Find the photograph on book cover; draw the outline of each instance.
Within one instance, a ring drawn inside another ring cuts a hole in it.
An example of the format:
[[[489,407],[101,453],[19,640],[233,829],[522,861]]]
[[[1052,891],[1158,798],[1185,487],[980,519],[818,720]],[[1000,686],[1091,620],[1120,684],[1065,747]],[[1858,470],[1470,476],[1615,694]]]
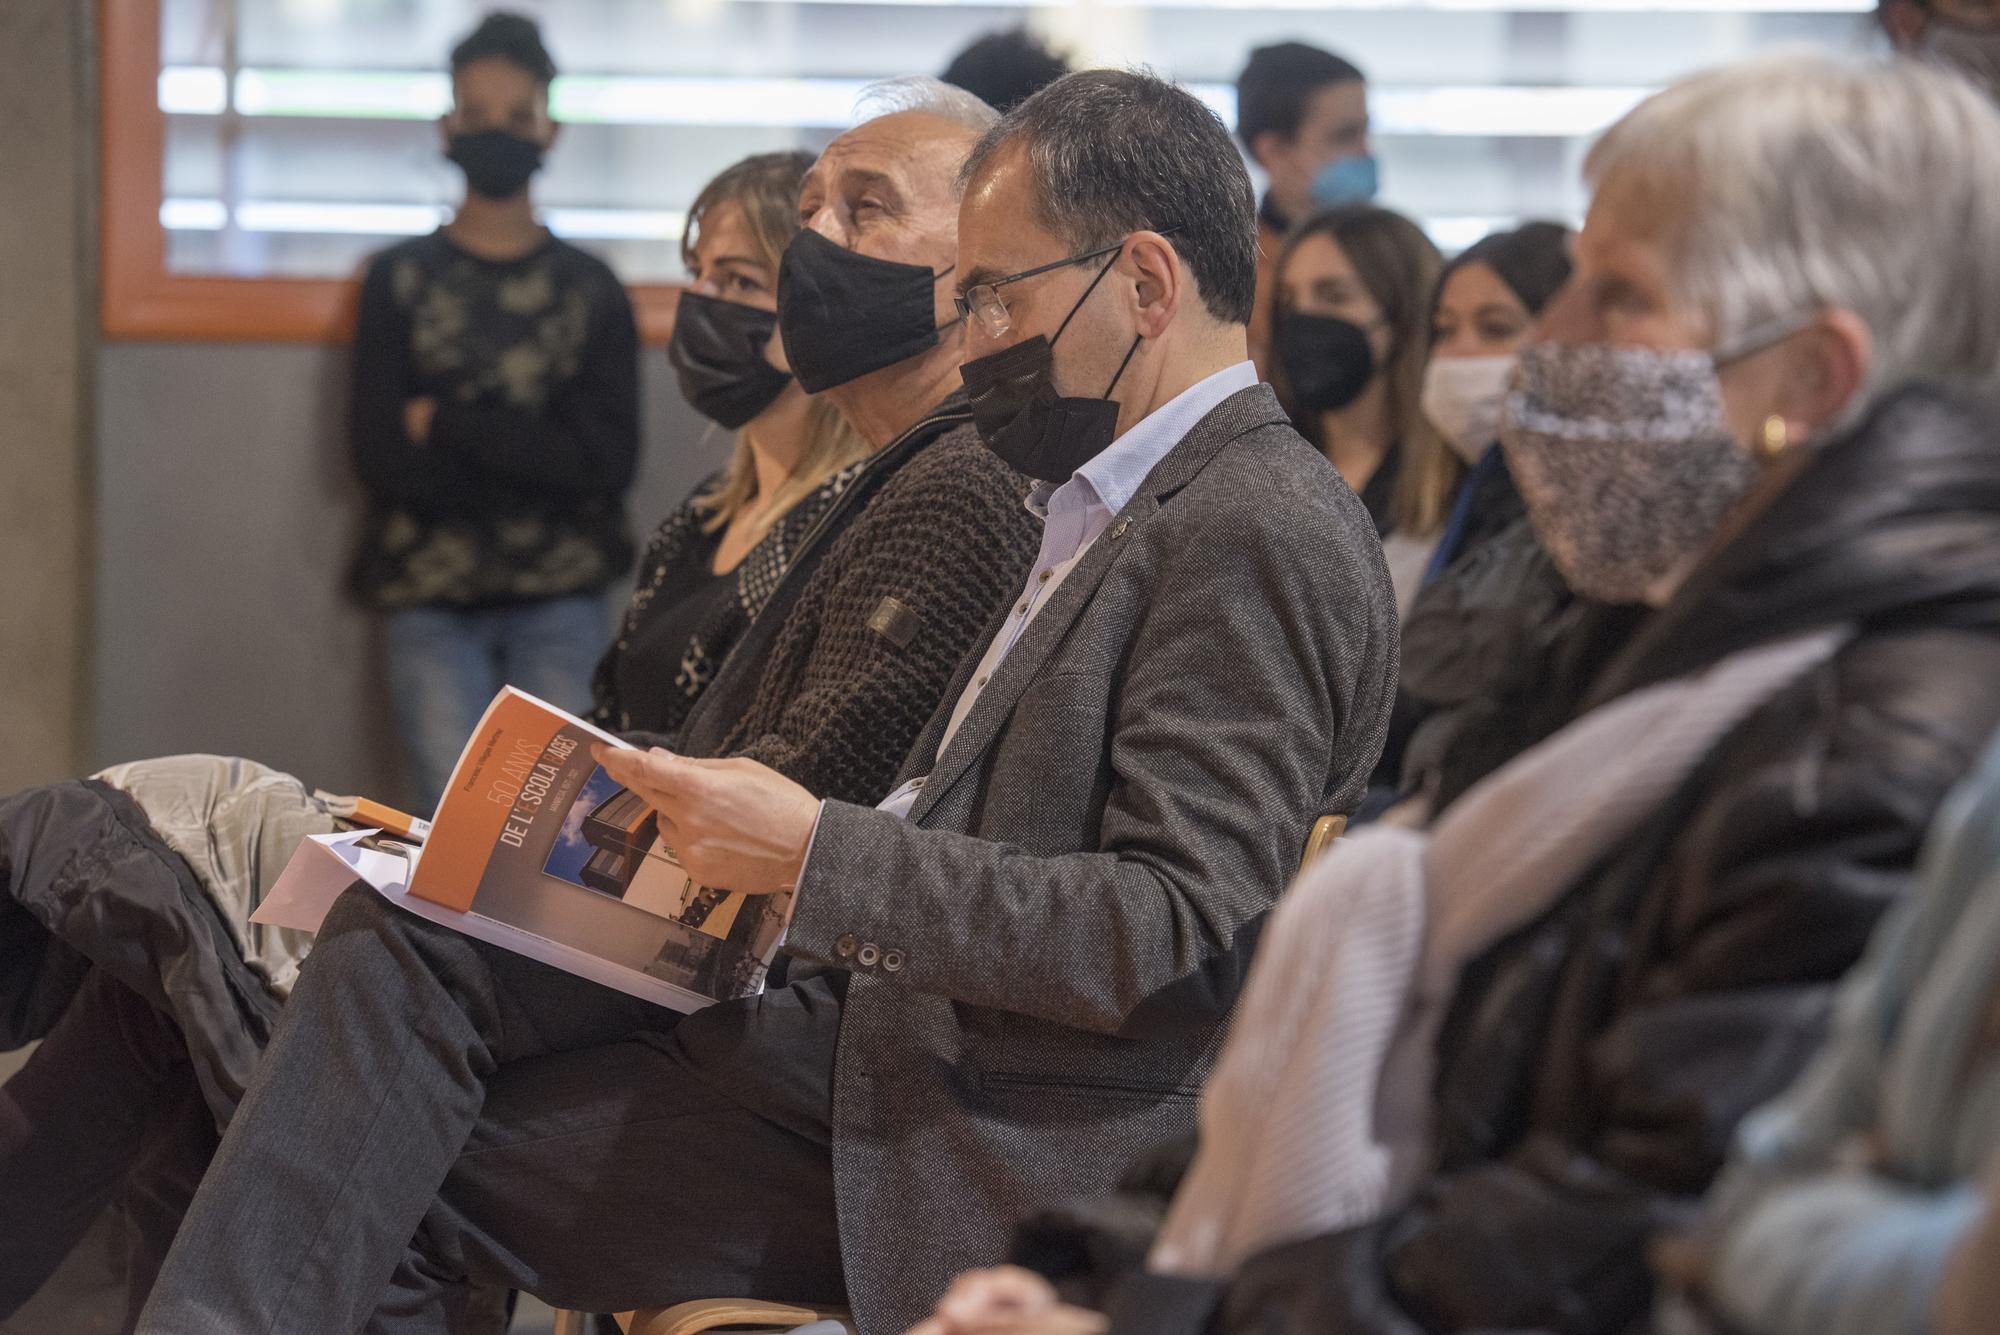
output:
[[[497,697],[464,751],[410,890],[419,897],[473,913],[715,1000],[757,993],[788,920],[789,896],[751,897],[703,888],[686,876],[663,837],[659,821],[640,798],[616,785],[592,757],[591,746],[608,738],[587,724],[510,688]]]

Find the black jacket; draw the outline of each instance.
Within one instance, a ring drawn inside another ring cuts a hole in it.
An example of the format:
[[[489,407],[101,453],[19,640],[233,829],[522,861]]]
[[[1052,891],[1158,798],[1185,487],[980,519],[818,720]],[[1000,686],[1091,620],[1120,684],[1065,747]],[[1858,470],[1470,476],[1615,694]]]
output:
[[[1377,1225],[1293,1244],[1252,1260],[1232,1286],[1219,1330],[1395,1333],[1526,1329],[1606,1335],[1637,1321],[1651,1298],[1643,1251],[1651,1234],[1686,1213],[1717,1171],[1739,1119],[1787,1085],[1820,1041],[1832,986],[1855,961],[1883,910],[1909,887],[1918,847],[1935,808],[2000,722],[2000,442],[1991,408],[1917,386],[1894,395],[1852,433],[1816,452],[1754,522],[1706,563],[1594,682],[1583,709],[1810,628],[1848,622],[1856,634],[1829,662],[1778,696],[1723,739],[1673,799],[1547,915],[1490,951],[1465,974],[1439,1047],[1438,1167],[1409,1206]]]
[[[0,799],[0,1052],[43,1038],[61,1017],[92,967],[103,971],[172,1019],[183,1036],[205,1100],[222,1127],[234,1111],[275,1022],[282,1001],[248,961],[187,862],[156,833],[136,799],[97,779],[34,787]]]

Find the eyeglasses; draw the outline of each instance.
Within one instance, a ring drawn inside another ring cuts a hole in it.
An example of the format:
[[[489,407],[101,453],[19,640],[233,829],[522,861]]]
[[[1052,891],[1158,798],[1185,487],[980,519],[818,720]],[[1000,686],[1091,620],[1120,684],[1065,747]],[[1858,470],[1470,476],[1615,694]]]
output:
[[[1114,245],[1062,259],[984,283],[976,284],[953,300],[960,319],[976,319],[986,336],[998,339],[1012,330],[1011,316],[998,288],[1123,251],[1124,243],[1122,239]]]
[[[997,288],[1068,267],[1119,253],[1130,238],[1129,234],[1116,244],[1049,263],[969,288],[965,293],[954,298],[954,304],[960,319],[975,319],[988,337],[996,339],[1003,337],[1012,330],[1011,316]],[[1171,238],[1180,228],[1176,226],[1159,230],[1158,235]]]

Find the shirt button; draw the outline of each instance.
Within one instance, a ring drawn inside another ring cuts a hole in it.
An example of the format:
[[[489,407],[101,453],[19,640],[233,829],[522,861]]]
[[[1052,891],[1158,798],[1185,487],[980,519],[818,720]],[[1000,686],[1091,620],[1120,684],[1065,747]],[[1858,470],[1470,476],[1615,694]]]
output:
[[[1025,617],[1028,613],[1030,604],[1024,601],[1017,609],[1017,615]]]
[[[900,971],[904,964],[904,957],[901,952],[893,949],[884,952],[880,965],[885,973],[895,973]]]
[[[861,946],[856,957],[857,963],[866,968],[873,968],[881,960],[881,950],[875,943],[866,943]]]
[[[975,682],[975,689],[982,689],[988,683],[989,677],[982,674]]]
[[[1045,570],[1039,573],[1039,582],[1044,583],[1048,582],[1052,576],[1052,570]]]
[[[851,935],[843,935],[835,942],[834,951],[837,957],[845,959],[854,956],[857,950],[858,943],[855,937]]]

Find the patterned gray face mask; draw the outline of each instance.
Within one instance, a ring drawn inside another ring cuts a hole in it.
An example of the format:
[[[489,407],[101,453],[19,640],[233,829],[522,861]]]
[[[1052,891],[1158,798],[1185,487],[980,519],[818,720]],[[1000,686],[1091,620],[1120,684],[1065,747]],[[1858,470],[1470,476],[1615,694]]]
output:
[[[1716,371],[1721,361],[1707,352],[1604,345],[1538,344],[1525,348],[1504,409],[1501,435],[1507,462],[1540,541],[1573,589],[1587,597],[1614,603],[1637,603],[1707,547],[1727,512],[1744,496],[1758,472],[1756,456],[1729,432]]]

